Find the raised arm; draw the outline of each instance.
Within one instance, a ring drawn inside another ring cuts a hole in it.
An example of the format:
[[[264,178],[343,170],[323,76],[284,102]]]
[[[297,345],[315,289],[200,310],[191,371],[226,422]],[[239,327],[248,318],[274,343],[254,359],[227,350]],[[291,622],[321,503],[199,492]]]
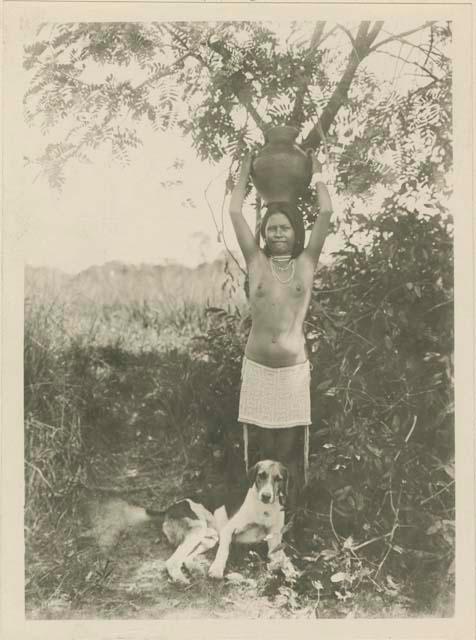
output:
[[[252,159],[251,155],[247,155],[244,159],[240,169],[238,180],[233,190],[230,201],[230,216],[240,248],[247,263],[259,252],[259,247],[249,226],[242,213],[242,209],[251,167]]]
[[[319,213],[313,226],[308,244],[305,250],[315,264],[317,264],[326,238],[328,233],[330,220],[333,212],[330,196],[326,186],[323,182],[317,180],[316,184],[317,196],[317,200],[319,207]],[[316,174],[320,172],[321,166],[315,157],[313,157],[313,173]]]

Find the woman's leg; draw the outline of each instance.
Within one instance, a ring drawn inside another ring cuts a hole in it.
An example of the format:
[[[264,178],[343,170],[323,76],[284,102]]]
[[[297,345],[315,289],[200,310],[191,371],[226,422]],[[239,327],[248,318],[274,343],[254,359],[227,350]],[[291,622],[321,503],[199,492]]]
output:
[[[301,460],[303,453],[303,436],[301,427],[291,427],[276,429],[276,436],[274,448],[275,452],[275,459],[285,464],[288,470],[289,477],[288,500],[288,509],[293,510],[297,507],[298,496],[303,484],[301,471]]]
[[[275,439],[274,430],[253,425],[247,425],[248,435],[248,468],[250,468],[260,460],[268,459],[272,459],[275,451],[274,443]]]
[[[275,459],[275,429],[269,428],[257,427],[258,431],[258,460]]]

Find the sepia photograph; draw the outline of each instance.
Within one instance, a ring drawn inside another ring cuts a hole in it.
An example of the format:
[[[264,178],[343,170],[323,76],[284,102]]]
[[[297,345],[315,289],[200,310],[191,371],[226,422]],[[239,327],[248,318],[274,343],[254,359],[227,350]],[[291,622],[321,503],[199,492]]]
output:
[[[211,11],[177,18],[83,19],[52,11],[20,12],[16,30],[5,28],[11,54],[4,64],[15,68],[16,142],[11,129],[4,141],[18,156],[6,199],[5,233],[21,279],[21,373],[22,425],[14,425],[21,439],[23,592],[25,621],[110,620],[248,620],[453,619],[455,615],[456,551],[456,478],[455,375],[455,228],[467,219],[455,208],[455,183],[462,184],[455,152],[455,24],[441,12],[401,12],[381,19],[372,12],[327,17],[322,12],[277,14],[213,18]]]

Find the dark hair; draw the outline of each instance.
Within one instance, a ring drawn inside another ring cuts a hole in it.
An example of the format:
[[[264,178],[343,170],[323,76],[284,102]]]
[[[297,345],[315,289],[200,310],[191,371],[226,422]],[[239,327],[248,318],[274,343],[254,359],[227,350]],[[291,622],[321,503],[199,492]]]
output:
[[[292,254],[293,257],[297,257],[304,249],[305,231],[303,219],[297,207],[292,204],[285,202],[274,202],[268,204],[266,214],[262,217],[260,232],[262,237],[265,242],[264,252],[268,255],[270,254],[269,248],[266,244],[265,232],[267,223],[270,217],[277,213],[282,213],[287,217],[295,233],[295,241]]]

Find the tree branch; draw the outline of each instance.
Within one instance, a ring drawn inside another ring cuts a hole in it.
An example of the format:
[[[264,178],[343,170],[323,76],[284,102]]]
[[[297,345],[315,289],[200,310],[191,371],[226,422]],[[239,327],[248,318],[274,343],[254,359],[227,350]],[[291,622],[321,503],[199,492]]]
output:
[[[423,64],[426,66],[432,52],[433,45],[434,39],[434,31],[432,27],[430,29],[430,42],[425,60]]]
[[[348,37],[353,47],[355,47],[355,40],[352,34],[348,28],[343,25],[339,24],[338,23],[337,28],[343,31]]]
[[[434,46],[431,49],[421,44],[412,43],[412,42],[402,37],[398,39],[399,42],[415,49],[416,49],[428,57],[429,56],[431,60],[434,64],[441,65],[441,61],[448,60],[448,57]]]
[[[317,21],[315,27],[313,34],[311,38],[310,46],[306,57],[309,57],[315,49],[319,46],[321,42],[323,37],[323,33],[326,22],[324,21]]]
[[[246,78],[241,69],[230,76],[230,83],[234,94],[240,103],[247,111],[254,121],[257,127],[263,131],[267,128],[267,124],[261,117],[252,103],[250,92]],[[207,63],[199,53],[190,49],[186,36],[180,29],[172,29],[166,26],[165,29],[169,34],[175,40],[184,48],[188,55],[198,60],[204,67],[208,68]],[[220,55],[225,62],[230,58],[230,55],[224,46],[220,46],[219,42],[213,43],[210,37],[207,42],[208,47]]]
[[[160,70],[137,85],[134,89],[139,90],[146,86],[151,84],[156,81],[164,77],[171,75],[175,72],[177,65],[179,65],[186,59],[191,56],[191,53],[187,52],[176,60],[166,69]]]
[[[381,51],[379,50],[375,53],[383,54],[387,55],[391,57],[402,61],[406,63],[406,64],[410,64],[415,66],[427,73],[429,77],[430,77],[435,81],[439,80],[431,71],[424,66],[415,61],[410,61],[400,56],[386,51]]]
[[[420,504],[421,505],[425,504],[439,495],[445,491],[455,483],[455,480],[453,480],[450,482],[441,489],[436,493],[431,495],[427,498],[421,501]]]
[[[346,67],[343,74],[326,106],[323,110],[318,124],[315,125],[302,143],[304,147],[317,149],[323,141],[323,135],[326,135],[340,108],[344,103],[358,67],[361,62],[369,53],[371,46],[378,34],[381,30],[383,25],[383,21],[378,21],[370,28],[370,21],[362,21],[359,26]]]
[[[430,20],[418,27],[387,38],[374,45],[374,43],[383,27],[383,21],[376,21],[371,28],[370,21],[361,21],[355,39],[344,26],[343,29],[351,39],[353,47],[348,59],[346,67],[342,76],[321,115],[319,124],[313,127],[302,144],[304,148],[312,148],[317,149],[323,141],[321,136],[327,133],[339,110],[346,100],[350,87],[360,62],[371,53],[384,44],[399,39],[427,28],[435,22]]]
[[[369,47],[370,47],[378,36],[383,27],[384,21],[376,21],[374,25],[370,30],[368,37],[367,43]]]
[[[401,39],[402,38],[425,29],[436,23],[433,21],[428,21],[418,27],[396,35],[392,35],[376,44],[370,49],[369,53],[371,53],[386,43]]]
[[[262,131],[266,129],[268,125],[261,117],[252,103],[251,92],[248,81],[242,70],[239,69],[229,77],[230,83],[234,94],[240,103],[252,117],[257,127]],[[212,42],[210,37],[207,43],[209,48],[220,56],[226,62],[230,59],[231,55],[222,42]]]
[[[355,40],[356,46],[361,46],[364,44],[370,25],[370,21],[361,21],[358,28],[357,34]]]
[[[302,75],[297,80],[299,86],[297,91],[293,108],[290,118],[290,124],[299,127],[303,119],[303,113],[304,99],[309,85],[310,79],[309,75],[306,76]],[[304,66],[308,63],[315,50],[319,45],[323,38],[323,33],[325,25],[325,21],[318,21],[315,26],[308,50],[304,58]]]
[[[323,35],[320,41],[318,46],[321,46],[326,39],[327,39],[336,32],[338,27],[336,26],[333,27],[333,28],[328,31],[325,35]]]
[[[428,89],[433,86],[437,84],[441,83],[441,79],[436,79],[438,80],[433,80],[427,84],[419,87],[413,91],[407,94],[407,99],[409,99],[418,94],[423,93]]]
[[[233,75],[234,77],[232,83],[233,92],[242,106],[246,109],[249,114],[253,119],[256,125],[262,132],[269,126],[263,119],[257,111],[253,104],[244,74],[240,71]]]
[[[368,53],[372,44],[383,26],[383,21],[376,21],[371,28],[371,21],[362,21],[359,25],[355,39],[346,27],[338,25],[349,37],[352,45],[352,50],[344,73],[322,114],[320,120],[313,128],[304,141],[303,146],[317,148],[322,142],[340,107],[344,102],[358,66]],[[289,121],[297,126],[301,123],[304,97],[308,90],[309,78],[303,78],[296,96],[295,104]],[[322,35],[325,24],[317,22],[313,37],[313,41],[318,33],[318,44],[323,41]],[[306,56],[306,60],[313,54],[312,41],[311,46]]]
[[[326,135],[338,111],[346,99],[349,89],[358,67],[361,61],[366,54],[365,49],[361,46],[359,47],[359,36],[361,42],[364,30],[359,28],[359,34],[356,39],[356,45],[352,50],[349,56],[345,70],[326,106],[323,110],[320,119],[320,124],[313,127],[302,143],[303,147],[317,149],[322,141],[322,133]]]

